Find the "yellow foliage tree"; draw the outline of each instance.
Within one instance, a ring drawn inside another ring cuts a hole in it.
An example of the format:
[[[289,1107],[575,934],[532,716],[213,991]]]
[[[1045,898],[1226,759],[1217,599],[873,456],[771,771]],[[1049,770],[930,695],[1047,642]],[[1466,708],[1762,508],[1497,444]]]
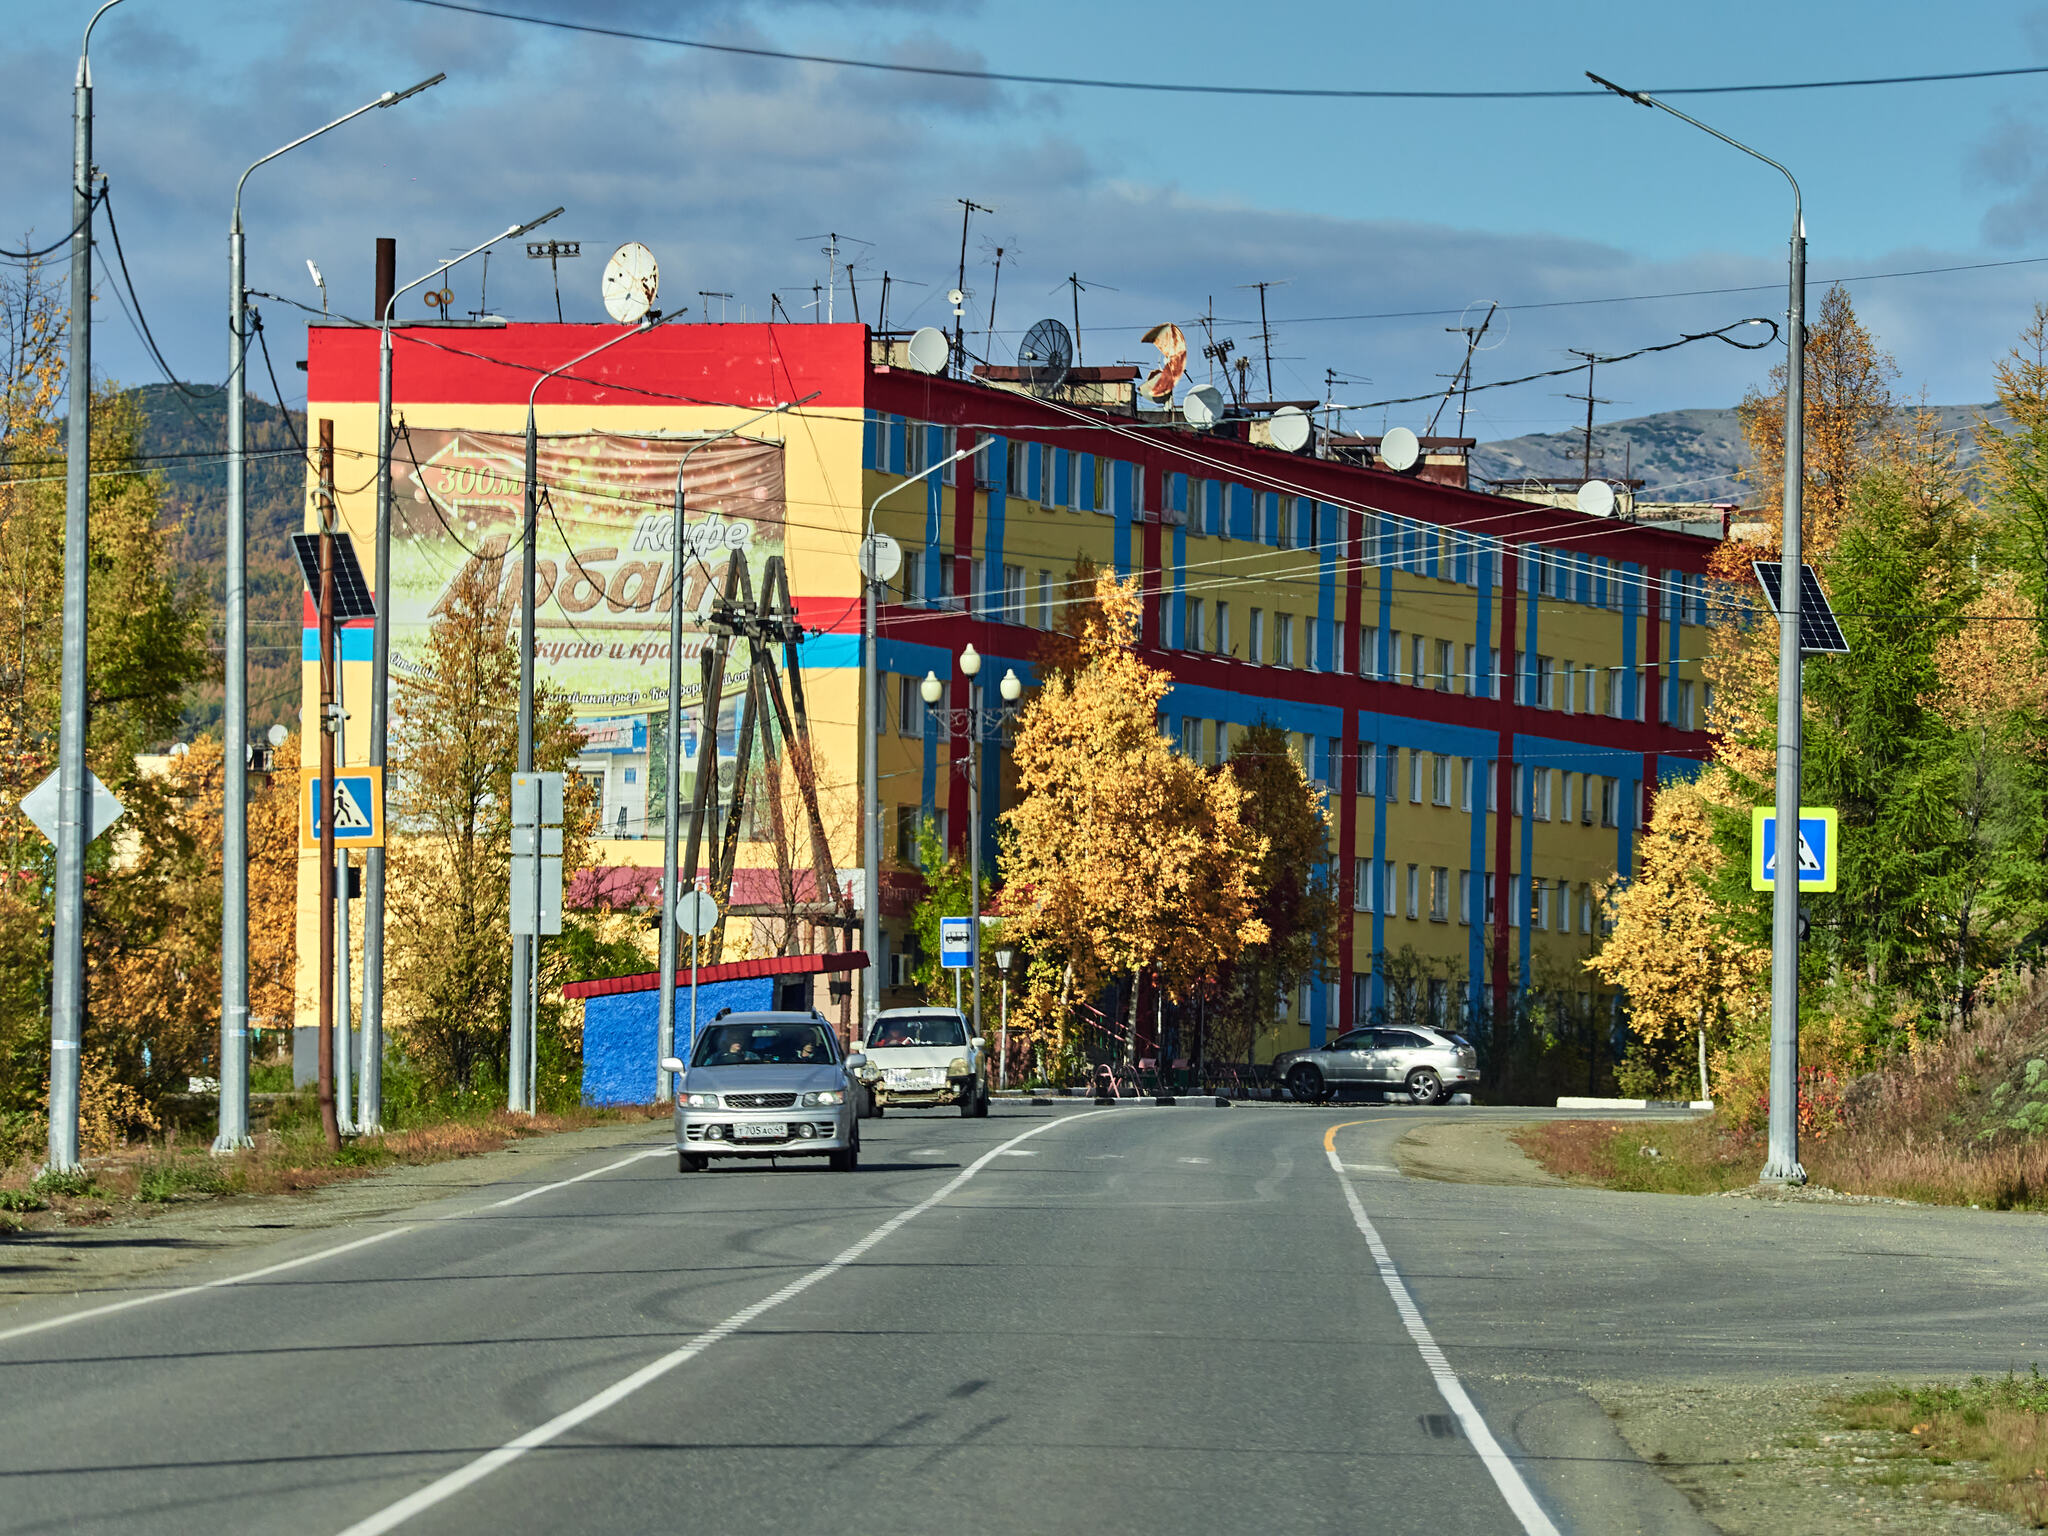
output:
[[[1624,1085],[1652,1096],[1691,1096],[1691,1060],[1701,1031],[1711,1049],[1721,1048],[1732,1033],[1764,1016],[1770,953],[1725,932],[1706,882],[1725,865],[1726,855],[1715,842],[1710,809],[1733,798],[1724,770],[1710,768],[1698,781],[1670,781],[1659,790],[1641,851],[1642,874],[1631,883],[1612,885],[1607,893],[1614,927],[1599,952],[1586,962],[1587,969],[1626,992],[1635,1042],[1621,1072]]]
[[[1265,852],[1265,840],[1249,831],[1243,819],[1243,791],[1229,769],[1213,774],[1174,752],[1157,727],[1157,708],[1169,685],[1167,675],[1139,660],[1135,648],[1141,598],[1137,583],[1103,573],[1078,636],[1079,664],[1071,674],[1052,672],[1019,721],[1014,756],[1021,799],[1003,816],[1005,933],[1032,957],[1020,1013],[1025,1028],[1060,1061],[1070,1047],[1070,1005],[1111,979],[1150,969],[1175,998],[1235,959],[1243,946],[1266,940],[1266,926],[1254,914],[1253,874]]]

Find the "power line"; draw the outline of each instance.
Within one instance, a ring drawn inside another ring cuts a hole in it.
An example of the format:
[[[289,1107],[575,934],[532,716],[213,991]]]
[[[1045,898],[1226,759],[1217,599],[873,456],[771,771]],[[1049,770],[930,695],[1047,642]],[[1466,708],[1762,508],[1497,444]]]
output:
[[[127,267],[108,186],[103,182],[101,194],[121,276],[134,307],[132,317],[136,322],[141,336],[167,381],[185,397],[196,400],[218,391],[214,389],[196,390],[180,381],[165,360],[151,333]]]
[[[452,0],[405,0],[410,4],[556,30],[730,55],[889,73],[1004,83],[1120,91],[1269,98],[1364,100],[1550,100],[1599,98],[1608,94],[1604,89],[1420,90],[1256,86],[1046,75],[891,62],[722,43],[520,13]],[[1755,84],[1645,88],[1660,96],[1742,94],[1967,81],[2048,73],[2048,65],[1988,70]]]
[[[91,202],[87,211],[67,234],[51,244],[38,250],[17,252],[0,249],[0,260],[23,262],[38,260],[67,244],[85,227],[91,216]],[[103,181],[100,189],[95,195],[93,202],[104,201],[107,187]]]

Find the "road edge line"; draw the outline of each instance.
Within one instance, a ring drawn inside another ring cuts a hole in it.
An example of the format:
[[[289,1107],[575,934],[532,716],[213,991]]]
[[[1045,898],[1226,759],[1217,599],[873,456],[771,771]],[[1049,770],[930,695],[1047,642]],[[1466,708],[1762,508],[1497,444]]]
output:
[[[1445,1402],[1452,1410],[1526,1536],[1561,1536],[1558,1530],[1469,1397],[1428,1328],[1389,1253],[1357,1195],[1334,1148],[1334,1131],[1342,1127],[1332,1127],[1323,1148],[1346,1198],[1356,1226],[1366,1240],[1381,1279]]]
[[[1078,1115],[1042,1123],[986,1152],[930,1196],[894,1215],[830,1260],[543,1423],[342,1530],[338,1536],[381,1536],[534,1450],[545,1445],[663,1377],[764,1314],[842,1270],[912,1220],[945,1200],[1005,1151],[1037,1135],[1088,1116]]]
[[[94,1318],[162,1301],[250,1282],[368,1246],[417,1229],[420,1223],[410,1223],[377,1232],[289,1260],[206,1282],[154,1292],[11,1328],[0,1331],[0,1343]]]

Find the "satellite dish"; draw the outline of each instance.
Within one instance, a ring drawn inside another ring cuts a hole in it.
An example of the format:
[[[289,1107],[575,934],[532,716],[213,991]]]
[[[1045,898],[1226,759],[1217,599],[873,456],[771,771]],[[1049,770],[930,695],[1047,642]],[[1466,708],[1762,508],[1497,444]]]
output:
[[[956,288],[948,292],[948,301],[957,313],[963,305],[965,296],[964,291]]]
[[[1067,326],[1057,319],[1047,318],[1035,323],[1027,332],[1018,354],[1018,363],[1025,383],[1036,392],[1049,393],[1064,383],[1073,364],[1073,340]]]
[[[1308,416],[1298,407],[1287,405],[1275,410],[1269,418],[1268,429],[1270,440],[1274,446],[1291,453],[1300,452],[1309,443],[1311,426]]]
[[[1221,417],[1224,406],[1224,395],[1215,386],[1203,385],[1191,388],[1184,397],[1182,405],[1184,417],[1188,424],[1199,429],[1206,429],[1214,425]]]
[[[640,242],[629,242],[619,247],[608,260],[601,282],[601,292],[606,309],[613,319],[623,324],[636,324],[648,313],[658,295],[658,265],[652,252]]]
[[[272,747],[282,747],[290,737],[290,729],[281,723],[272,725],[267,731],[267,739]]]
[[[1385,433],[1380,444],[1379,456],[1383,466],[1398,473],[1405,473],[1411,470],[1421,461],[1421,447],[1416,435],[1407,427],[1393,427]]]
[[[1169,402],[1186,366],[1187,348],[1184,334],[1176,324],[1162,323],[1152,327],[1143,333],[1142,340],[1157,346],[1162,356],[1161,366],[1152,372],[1140,386],[1140,394],[1155,402]]]
[[[943,332],[933,327],[923,327],[913,335],[906,349],[907,362],[915,370],[926,375],[937,375],[945,370],[951,355],[950,343]]]
[[[1586,515],[1604,518],[1613,516],[1616,508],[1616,496],[1613,488],[1606,480],[1589,480],[1580,487],[1575,498],[1577,509]]]
[[[864,539],[859,549],[858,562],[862,574],[871,582],[886,584],[894,579],[902,566],[902,550],[900,544],[889,535],[877,532]]]

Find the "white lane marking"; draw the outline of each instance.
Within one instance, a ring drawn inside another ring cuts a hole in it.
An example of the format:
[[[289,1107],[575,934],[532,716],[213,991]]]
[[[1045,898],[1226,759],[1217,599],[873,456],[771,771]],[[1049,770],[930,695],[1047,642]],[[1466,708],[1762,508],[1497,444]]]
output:
[[[664,1145],[638,1151],[614,1162],[572,1177],[530,1189],[492,1203],[438,1219],[455,1220],[514,1205],[543,1194],[579,1183],[628,1166],[638,1161],[653,1157],[672,1155],[676,1149],[672,1146]]]
[[[310,1254],[211,1281],[136,1296],[0,1331],[0,1342],[62,1327],[73,1323],[171,1299],[250,1282],[353,1251],[417,1229],[425,1223],[407,1223],[323,1249]],[[438,1221],[459,1220],[486,1211],[498,1209],[611,1172],[648,1157],[664,1155],[673,1150],[665,1146],[645,1150],[577,1176],[536,1187],[486,1205],[434,1219]]]
[[[1366,1239],[1379,1274],[1437,1386],[1527,1536],[1560,1536],[1558,1531],[1492,1433],[1431,1334],[1378,1233],[1345,1174],[1344,1166],[1332,1146],[1326,1153],[1342,1187],[1356,1225]]]
[[[1178,1159],[1182,1164],[1202,1165],[1210,1163],[1211,1159],[1203,1157],[1197,1157],[1185,1156]]]
[[[1036,1151],[1028,1150],[1017,1151],[1002,1149],[1001,1155],[1016,1157],[1027,1157],[1037,1155]]]
[[[415,1223],[384,1230],[306,1255],[242,1273],[198,1284],[155,1292],[93,1307],[61,1316],[0,1331],[0,1342],[54,1329],[81,1321],[175,1298],[250,1282],[368,1246],[416,1229]]]
[[[1006,1154],[1020,1142],[1087,1115],[1078,1115],[1042,1123],[982,1155],[930,1196],[897,1213],[834,1258],[551,1419],[379,1511],[345,1528],[338,1536],[381,1536],[534,1450],[549,1443],[663,1377],[764,1314],[847,1267],[900,1228],[948,1198],[997,1157]]]
[[[1393,1165],[1362,1163],[1347,1163],[1342,1165],[1347,1171],[1356,1172],[1364,1172],[1380,1174],[1398,1174],[1400,1170]]]
[[[948,1155],[944,1149],[932,1148],[919,1148],[911,1151],[908,1155],[920,1157],[942,1157]]]

